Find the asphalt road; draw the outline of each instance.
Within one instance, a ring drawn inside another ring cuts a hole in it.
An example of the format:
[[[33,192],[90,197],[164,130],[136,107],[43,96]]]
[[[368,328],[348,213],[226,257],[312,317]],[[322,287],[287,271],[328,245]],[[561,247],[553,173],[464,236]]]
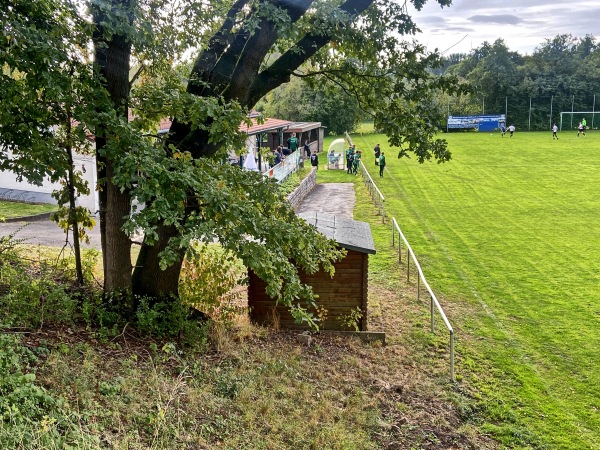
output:
[[[62,229],[60,229],[56,223],[47,219],[42,221],[0,223],[0,236],[6,236],[16,232],[14,239],[23,239],[25,244],[37,244],[47,246],[62,247],[67,241],[67,236]],[[99,223],[92,230],[88,232],[90,244],[81,243],[84,248],[101,248],[100,240]],[[73,238],[70,233],[68,241],[73,242]]]

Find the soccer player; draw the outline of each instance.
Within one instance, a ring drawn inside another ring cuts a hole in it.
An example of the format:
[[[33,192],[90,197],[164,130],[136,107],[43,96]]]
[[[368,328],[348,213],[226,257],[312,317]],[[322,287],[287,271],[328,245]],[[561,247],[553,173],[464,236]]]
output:
[[[513,136],[514,130],[515,132],[515,127],[514,125],[510,125],[508,129],[510,136],[508,137],[512,138]]]
[[[557,140],[559,139],[557,135],[558,128],[556,124],[554,124],[552,130],[552,138]]]
[[[579,122],[578,129],[577,137],[579,137],[580,133],[582,133],[586,138],[585,129],[585,128],[582,122]]]

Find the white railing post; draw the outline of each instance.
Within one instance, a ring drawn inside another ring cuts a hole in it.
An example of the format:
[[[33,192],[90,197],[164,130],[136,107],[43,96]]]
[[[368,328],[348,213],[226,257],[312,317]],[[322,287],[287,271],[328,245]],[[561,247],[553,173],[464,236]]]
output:
[[[435,331],[435,309],[437,309],[441,316],[449,332],[450,348],[450,378],[453,383],[455,380],[455,374],[454,363],[455,359],[454,354],[454,331],[443,310],[431,288],[427,282],[419,263],[406,238],[402,232],[395,218],[392,216],[392,225],[395,227],[399,237],[398,242],[399,250],[401,247],[402,242],[404,242],[407,248],[407,280],[409,280],[410,266],[410,259],[413,258],[416,269],[418,273],[417,288],[417,299],[420,300],[420,294],[421,282],[430,296],[430,309],[431,331],[433,334]],[[395,233],[393,233],[394,238],[395,240]]]

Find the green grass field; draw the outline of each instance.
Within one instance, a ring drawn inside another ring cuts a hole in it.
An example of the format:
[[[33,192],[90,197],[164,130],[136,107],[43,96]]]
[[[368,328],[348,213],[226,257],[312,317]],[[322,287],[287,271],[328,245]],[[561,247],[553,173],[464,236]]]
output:
[[[587,138],[576,138],[574,133],[559,133],[560,141],[552,141],[550,133],[518,133],[511,139],[488,133],[461,133],[444,135],[453,154],[452,162],[419,164],[415,159],[396,159],[397,150],[388,148],[384,135],[354,134],[354,141],[363,152],[363,160],[373,175],[378,175],[371,153],[375,143],[380,141],[388,162],[384,179],[373,177],[386,197],[386,210],[390,216],[395,216],[416,253],[430,284],[445,307],[457,333],[457,370],[466,385],[474,387],[481,397],[475,401],[486,420],[481,429],[512,447],[579,449],[600,448],[600,366],[598,362],[600,342],[600,229],[597,224],[600,208],[600,134],[589,132]],[[375,238],[379,247],[390,246],[389,238],[380,234]],[[394,258],[388,258],[383,262],[391,267]]]
[[[41,204],[34,204],[0,200],[0,218],[9,219],[9,218],[22,217],[56,211],[57,209],[57,205]]]

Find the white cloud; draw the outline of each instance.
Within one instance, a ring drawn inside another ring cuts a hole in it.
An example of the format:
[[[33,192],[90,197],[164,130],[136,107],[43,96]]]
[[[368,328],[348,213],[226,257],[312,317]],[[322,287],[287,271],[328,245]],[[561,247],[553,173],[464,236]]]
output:
[[[430,50],[438,49],[443,52],[454,53],[458,52],[467,53],[472,49],[479,47],[485,41],[492,43],[497,39],[502,38],[510,50],[531,54],[536,47],[559,34],[570,34],[576,37],[583,37],[589,34],[600,38],[600,0],[583,1],[577,0],[562,2],[555,0],[454,0],[452,6],[443,8],[434,0],[429,0],[420,13],[410,6],[409,11],[417,25],[423,31],[415,37]]]

